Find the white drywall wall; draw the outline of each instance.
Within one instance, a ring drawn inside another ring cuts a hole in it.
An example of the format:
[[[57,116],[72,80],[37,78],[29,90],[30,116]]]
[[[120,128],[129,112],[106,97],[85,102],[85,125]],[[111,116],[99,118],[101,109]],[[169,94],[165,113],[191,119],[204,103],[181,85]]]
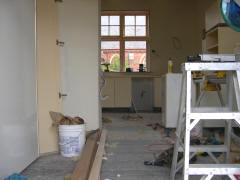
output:
[[[65,42],[65,46],[61,48],[62,86],[62,93],[66,93],[68,96],[63,98],[63,104],[64,114],[82,117],[86,122],[87,126],[87,130],[97,129],[100,125],[99,88],[99,4],[98,0],[69,0],[59,3],[59,12],[60,34],[60,40]]]
[[[35,0],[1,0],[0,3],[0,54],[0,105],[0,179],[15,172],[20,172],[30,164],[38,155],[37,125],[36,108],[36,99],[35,52]]]

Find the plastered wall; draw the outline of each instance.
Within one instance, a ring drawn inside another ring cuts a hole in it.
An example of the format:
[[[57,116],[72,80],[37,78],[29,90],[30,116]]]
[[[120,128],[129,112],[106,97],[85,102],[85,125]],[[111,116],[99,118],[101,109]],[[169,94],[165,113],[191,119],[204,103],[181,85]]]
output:
[[[156,53],[150,53],[150,64],[151,72],[158,74],[163,74],[167,72],[167,62],[170,57],[174,60],[174,72],[180,72],[180,64],[186,60],[186,56],[195,54],[201,51],[201,43],[200,38],[201,34],[201,30],[199,30],[199,21],[197,9],[197,1],[193,0],[170,0],[130,0],[102,0],[102,10],[150,10],[150,42],[151,50],[155,50]]]
[[[64,86],[64,90],[67,94],[67,97],[63,99],[63,105],[64,113],[73,116],[81,116],[85,121],[87,130],[94,130],[100,127],[100,119],[99,90],[99,45],[99,4],[98,0],[67,0],[60,4],[59,5],[59,11],[60,37],[65,43],[64,47],[61,48],[61,61],[64,66],[62,70],[66,73],[63,77]]]

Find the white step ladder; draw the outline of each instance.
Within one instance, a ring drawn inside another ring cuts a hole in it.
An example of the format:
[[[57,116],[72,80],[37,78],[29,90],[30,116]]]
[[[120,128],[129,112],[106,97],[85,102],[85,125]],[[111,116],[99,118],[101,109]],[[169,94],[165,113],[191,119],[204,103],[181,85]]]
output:
[[[170,176],[170,180],[175,180],[175,176],[178,171],[183,168],[183,180],[189,180],[190,175],[197,175],[201,177],[200,180],[210,180],[214,175],[228,176],[232,180],[236,180],[235,174],[240,174],[240,164],[229,164],[230,141],[231,139],[232,121],[235,121],[240,126],[240,63],[238,62],[192,62],[183,64],[183,73],[181,94],[178,120],[178,124],[176,132],[177,138],[175,145]],[[210,108],[198,107],[192,107],[191,99],[192,73],[195,71],[227,71],[227,102],[225,107],[214,107]],[[190,136],[191,130],[202,120],[225,120],[224,145],[198,145],[190,146]],[[206,152],[216,164],[190,164],[190,160],[199,152]],[[225,155],[225,162],[221,162],[215,157],[214,152],[223,152]],[[235,92],[237,106],[236,111],[233,106],[233,102],[234,92]],[[183,152],[183,158],[179,160],[179,152]]]

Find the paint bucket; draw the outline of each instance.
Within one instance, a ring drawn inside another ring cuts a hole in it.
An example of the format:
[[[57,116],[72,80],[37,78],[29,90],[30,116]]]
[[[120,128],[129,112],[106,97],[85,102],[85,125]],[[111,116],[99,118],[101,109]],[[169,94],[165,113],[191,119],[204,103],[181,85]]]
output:
[[[81,153],[85,144],[86,137],[85,128],[85,124],[80,124],[82,125],[59,125],[59,142],[60,152],[62,156],[66,157],[70,157],[79,156]]]

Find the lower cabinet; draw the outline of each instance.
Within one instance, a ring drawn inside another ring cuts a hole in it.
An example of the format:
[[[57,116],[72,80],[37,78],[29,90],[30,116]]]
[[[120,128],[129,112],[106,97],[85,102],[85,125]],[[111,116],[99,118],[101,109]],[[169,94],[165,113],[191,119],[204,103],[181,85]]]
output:
[[[154,104],[153,103],[153,78],[132,78],[132,101],[134,105],[136,111],[150,112],[153,111]]]
[[[131,107],[132,93],[132,83],[131,78],[115,78],[115,107]]]
[[[113,78],[105,78],[105,85],[102,90],[102,96],[104,100],[100,101],[102,102],[102,107],[113,107],[115,106],[114,99],[115,99],[114,96],[114,88],[115,90],[114,85],[115,83]]]
[[[131,96],[132,88],[131,78],[127,78],[115,77],[113,78],[105,78],[105,85],[102,91],[102,96],[107,98],[103,98],[106,100],[102,100],[102,107],[105,108],[111,108],[116,107],[120,108],[131,107]]]

